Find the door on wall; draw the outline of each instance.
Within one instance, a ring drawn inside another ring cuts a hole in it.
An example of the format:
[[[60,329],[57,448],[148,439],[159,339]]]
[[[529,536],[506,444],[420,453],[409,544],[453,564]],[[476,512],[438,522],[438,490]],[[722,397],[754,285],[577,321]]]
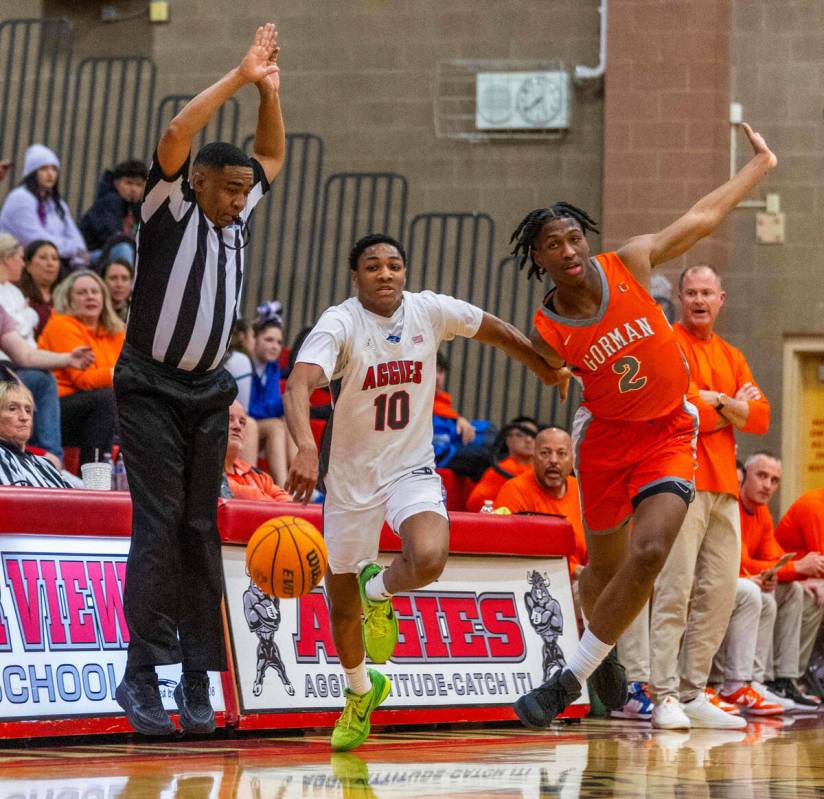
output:
[[[781,491],[781,509],[782,513],[802,494],[815,489],[824,488],[824,334],[800,336],[787,336],[784,342],[782,424],[782,458],[784,465],[784,475]]]

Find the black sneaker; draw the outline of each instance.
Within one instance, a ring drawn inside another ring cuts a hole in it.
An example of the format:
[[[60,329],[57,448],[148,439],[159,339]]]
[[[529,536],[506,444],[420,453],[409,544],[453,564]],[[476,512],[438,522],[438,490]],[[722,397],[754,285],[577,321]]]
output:
[[[115,696],[117,702],[125,712],[129,722],[136,731],[144,735],[168,735],[175,732],[175,727],[163,706],[159,691],[157,675],[153,670],[125,676],[116,689]]]
[[[819,699],[824,700],[824,685],[818,675],[817,668],[809,665],[804,676],[804,681],[808,689],[808,692],[818,697]]]
[[[567,668],[562,671],[556,671],[549,680],[537,688],[522,696],[515,702],[514,709],[520,720],[527,728],[539,730],[548,727],[553,719],[581,695],[581,686],[576,677]]]
[[[215,730],[215,718],[213,709],[210,702],[210,685],[208,675],[204,673],[183,672],[181,681],[174,690],[174,698],[180,712],[180,720],[182,728],[188,732],[200,734],[209,734]]]
[[[617,710],[624,707],[628,701],[629,695],[625,667],[618,661],[617,649],[613,648],[590,677],[590,683],[608,711]]]
[[[802,694],[792,679],[786,678],[776,678],[775,680],[766,683],[769,690],[773,693],[783,698],[792,700],[797,706],[810,709],[817,709],[818,705],[815,701]]]

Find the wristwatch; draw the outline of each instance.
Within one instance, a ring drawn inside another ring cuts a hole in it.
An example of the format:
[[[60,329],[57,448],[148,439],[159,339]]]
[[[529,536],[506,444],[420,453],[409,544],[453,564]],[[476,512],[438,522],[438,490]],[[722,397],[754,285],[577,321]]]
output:
[[[719,391],[716,405],[714,406],[716,411],[721,411],[726,405],[726,401],[728,398],[726,394]]]

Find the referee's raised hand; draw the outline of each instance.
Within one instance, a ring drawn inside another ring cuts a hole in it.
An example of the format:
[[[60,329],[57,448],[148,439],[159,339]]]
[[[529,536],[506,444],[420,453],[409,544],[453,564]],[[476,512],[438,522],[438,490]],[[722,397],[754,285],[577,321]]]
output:
[[[276,91],[279,87],[279,68],[277,64],[277,59],[280,49],[278,44],[277,31],[274,23],[268,23],[257,28],[254,40],[239,66],[237,70],[246,82],[258,84],[264,81],[270,82]]]

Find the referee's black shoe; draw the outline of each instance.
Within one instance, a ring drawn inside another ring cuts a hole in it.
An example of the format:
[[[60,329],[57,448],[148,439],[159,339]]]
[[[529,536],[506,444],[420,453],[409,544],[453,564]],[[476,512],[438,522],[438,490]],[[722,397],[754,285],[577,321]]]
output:
[[[553,719],[581,695],[581,686],[578,680],[568,669],[556,671],[549,680],[537,688],[522,696],[515,702],[514,709],[522,724],[531,729],[539,730],[548,727]]]
[[[159,690],[157,674],[152,669],[126,674],[116,689],[115,696],[117,702],[125,712],[129,722],[136,731],[144,735],[168,735],[175,732],[175,726],[163,706]]]
[[[607,656],[596,669],[590,678],[590,683],[607,710],[616,710],[622,708],[628,701],[629,696],[625,667],[618,661],[617,650],[614,646]]]
[[[174,698],[180,712],[180,723],[184,731],[199,734],[209,734],[215,730],[215,716],[210,701],[210,685],[208,676],[206,672],[183,672],[181,680],[174,690]]]

